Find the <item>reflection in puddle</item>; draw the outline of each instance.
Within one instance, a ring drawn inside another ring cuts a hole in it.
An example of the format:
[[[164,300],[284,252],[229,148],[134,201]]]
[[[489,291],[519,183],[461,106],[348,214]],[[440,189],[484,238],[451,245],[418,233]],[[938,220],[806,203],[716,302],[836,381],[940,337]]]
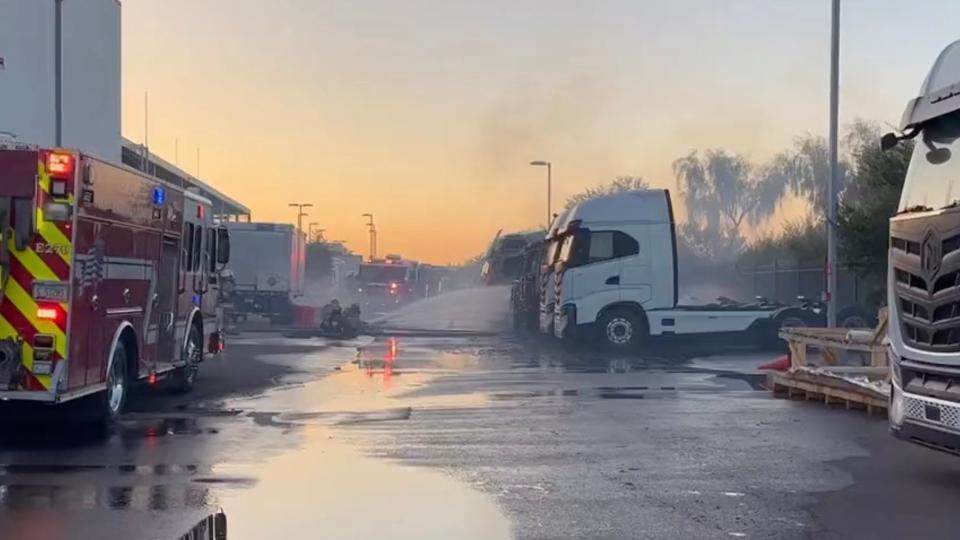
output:
[[[213,427],[204,427],[199,423],[202,416],[145,418],[135,415],[123,418],[109,431],[89,425],[65,422],[39,427],[35,425],[23,425],[17,429],[0,432],[0,448],[12,450],[55,450],[74,449],[105,444],[113,439],[118,439],[125,448],[132,449],[144,444],[152,444],[152,440],[163,437],[216,435],[220,431]],[[237,411],[229,411],[229,416],[235,416]],[[216,416],[226,416],[222,412]]]
[[[179,540],[227,540],[227,521],[226,514],[221,511],[211,515],[203,519],[199,522],[188,532],[179,538]]]
[[[52,464],[10,464],[8,465],[0,465],[0,477],[12,475],[58,475],[87,472],[114,471],[122,475],[154,476],[161,476],[169,474],[194,474],[201,468],[194,464],[182,465],[159,464],[147,465],[122,464],[114,466],[100,465]]]
[[[511,538],[510,523],[490,497],[442,474],[424,469],[399,466],[362,456],[333,439],[334,433],[322,426],[310,425],[303,428],[304,446],[293,453],[280,455],[254,467],[260,481],[255,489],[230,492],[222,498],[223,509],[231,516],[231,540],[273,538],[279,530],[296,531],[305,537],[346,539],[359,538],[478,539]]]
[[[103,486],[86,484],[70,485],[12,484],[0,486],[0,507],[11,510],[93,510],[97,509],[130,510],[160,510],[198,508],[204,508],[210,505],[211,496],[208,488],[201,485],[182,484],[135,485]]]

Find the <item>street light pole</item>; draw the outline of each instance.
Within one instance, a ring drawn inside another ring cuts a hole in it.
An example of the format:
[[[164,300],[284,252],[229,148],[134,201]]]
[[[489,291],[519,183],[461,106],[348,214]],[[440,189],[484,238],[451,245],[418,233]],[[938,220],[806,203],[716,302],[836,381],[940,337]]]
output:
[[[830,169],[827,193],[827,228],[828,232],[827,245],[826,282],[827,327],[835,327],[837,323],[837,301],[836,297],[837,283],[836,269],[837,255],[837,240],[836,236],[837,220],[837,196],[836,192],[839,182],[838,155],[838,101],[839,71],[839,36],[840,0],[832,0],[831,23],[830,95],[829,126],[829,165]]]
[[[369,237],[369,257],[372,262],[376,258],[376,229],[374,221],[374,217],[372,213],[365,213],[361,215],[369,220],[367,222]]]
[[[289,207],[295,207],[298,209],[297,222],[297,238],[295,251],[296,259],[299,262],[303,256],[300,249],[301,244],[300,240],[303,234],[302,225],[302,221],[303,217],[309,215],[302,209],[314,206],[310,203],[289,203]]]
[[[311,203],[289,203],[288,206],[298,208],[297,223],[297,229],[299,233],[303,234],[302,223],[302,218],[310,214],[303,212],[303,208],[309,208],[313,206]]]
[[[314,227],[318,226],[320,224],[317,222],[312,222],[308,224],[308,231],[307,236],[308,242],[312,239],[314,238]]]
[[[537,160],[530,162],[530,166],[545,166],[547,170],[547,216],[546,227],[549,228],[551,224],[552,218],[552,166],[551,162]]]

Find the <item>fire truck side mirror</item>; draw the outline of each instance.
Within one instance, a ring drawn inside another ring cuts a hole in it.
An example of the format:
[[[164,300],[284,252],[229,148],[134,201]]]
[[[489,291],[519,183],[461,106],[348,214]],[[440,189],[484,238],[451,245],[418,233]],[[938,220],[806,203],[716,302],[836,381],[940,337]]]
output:
[[[230,242],[229,231],[223,227],[217,228],[217,239],[216,262],[219,265],[226,265],[230,259]]]
[[[81,170],[81,180],[84,185],[92,185],[94,182],[94,175],[93,168],[91,163],[87,162],[83,166]]]

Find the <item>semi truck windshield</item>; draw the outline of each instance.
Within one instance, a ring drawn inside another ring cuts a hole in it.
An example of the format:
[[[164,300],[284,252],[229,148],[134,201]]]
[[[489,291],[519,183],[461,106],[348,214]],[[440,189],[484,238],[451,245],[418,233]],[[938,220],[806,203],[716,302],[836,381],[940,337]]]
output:
[[[938,209],[956,203],[960,198],[960,140],[960,110],[930,121],[924,128],[915,145],[898,210],[904,212],[914,208]]]

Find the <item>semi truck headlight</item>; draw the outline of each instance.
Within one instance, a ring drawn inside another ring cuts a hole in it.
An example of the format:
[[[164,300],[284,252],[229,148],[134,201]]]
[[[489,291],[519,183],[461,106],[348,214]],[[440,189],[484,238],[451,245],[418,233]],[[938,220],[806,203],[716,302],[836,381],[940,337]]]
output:
[[[899,359],[889,347],[887,351],[888,364],[891,381],[902,386],[902,379]]]
[[[899,391],[895,385],[891,385],[891,391],[888,416],[891,424],[897,426],[902,425],[904,418],[904,409],[902,392]]]

